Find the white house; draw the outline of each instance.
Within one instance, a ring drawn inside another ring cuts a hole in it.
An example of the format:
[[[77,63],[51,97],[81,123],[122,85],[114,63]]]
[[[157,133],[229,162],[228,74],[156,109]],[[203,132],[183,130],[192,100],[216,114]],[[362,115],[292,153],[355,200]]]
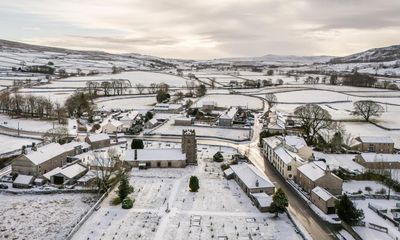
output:
[[[123,123],[117,120],[113,119],[109,119],[102,127],[102,132],[105,133],[113,133],[122,132],[124,130]]]

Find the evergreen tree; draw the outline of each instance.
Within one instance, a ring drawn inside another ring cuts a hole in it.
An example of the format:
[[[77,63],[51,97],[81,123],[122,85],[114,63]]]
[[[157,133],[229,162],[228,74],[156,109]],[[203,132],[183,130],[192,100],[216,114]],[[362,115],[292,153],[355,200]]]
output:
[[[269,137],[270,135],[268,131],[264,130],[260,132],[259,137],[259,146],[262,146],[262,139],[265,138]]]
[[[197,177],[198,176],[191,176],[190,179],[189,183],[189,187],[191,192],[197,192],[199,188],[199,181]]]
[[[362,210],[363,209],[356,209],[353,204],[353,203],[348,197],[345,193],[341,198],[339,202],[336,203],[337,214],[341,220],[350,225],[353,225],[357,223],[364,218],[364,214]]]
[[[213,161],[218,162],[222,162],[224,159],[222,154],[220,154],[222,153],[218,151],[215,155],[214,153],[213,160]]]
[[[121,202],[122,201],[129,195],[129,194],[133,192],[133,188],[129,183],[129,181],[126,174],[122,174],[121,178],[120,179],[120,185],[118,187],[118,196]]]
[[[144,145],[143,140],[139,139],[133,139],[131,145],[131,149],[143,149],[144,147]]]
[[[207,91],[206,86],[203,84],[202,84],[198,86],[196,90],[196,95],[197,97],[201,97],[205,95]]]
[[[279,213],[283,213],[288,205],[288,200],[286,195],[282,189],[280,188],[279,187],[275,193],[274,193],[273,197],[273,201],[270,206],[270,212],[275,213],[275,216],[278,216]]]

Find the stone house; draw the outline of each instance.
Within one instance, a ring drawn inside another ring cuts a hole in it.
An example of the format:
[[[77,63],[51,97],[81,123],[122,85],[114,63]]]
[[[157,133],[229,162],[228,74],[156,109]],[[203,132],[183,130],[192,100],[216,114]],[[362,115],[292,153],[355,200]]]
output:
[[[310,198],[311,202],[315,205],[326,214],[335,214],[336,210],[335,209],[335,205],[338,200],[338,199],[329,192],[323,188],[316,186],[311,192]]]
[[[127,150],[124,155],[124,163],[131,167],[138,167],[142,169],[153,168],[181,168],[186,167],[186,154],[182,153],[182,149],[176,149],[172,148],[170,149],[135,149]]]
[[[96,149],[108,147],[111,145],[111,140],[108,134],[103,133],[101,134],[91,134],[87,136],[86,135],[85,142],[86,142],[89,144],[90,144],[92,149]]]
[[[102,127],[102,132],[105,133],[114,133],[123,132],[124,130],[124,124],[121,122],[117,120],[111,119],[109,119],[106,124],[105,123]]]
[[[398,154],[389,154],[369,153],[362,153],[358,155],[357,155],[354,160],[361,165],[368,169],[400,169],[400,155]]]
[[[298,167],[298,168],[296,181],[298,185],[308,193],[311,194],[312,189],[318,186],[325,189],[333,195],[337,196],[342,194],[342,190],[343,180],[334,174],[330,171],[329,166],[326,166],[324,162],[313,161]]]
[[[355,139],[356,143],[351,146],[351,149],[354,150],[361,152],[366,152],[385,153],[390,154],[394,153],[394,144],[393,140],[389,137],[383,136],[375,137],[377,136],[361,136],[356,138]]]
[[[61,145],[57,143],[51,143],[32,151],[27,154],[24,154],[16,158],[12,163],[12,173],[22,174],[26,175],[30,175],[38,177],[58,167],[62,167],[66,162],[67,157],[67,153],[65,149]]]

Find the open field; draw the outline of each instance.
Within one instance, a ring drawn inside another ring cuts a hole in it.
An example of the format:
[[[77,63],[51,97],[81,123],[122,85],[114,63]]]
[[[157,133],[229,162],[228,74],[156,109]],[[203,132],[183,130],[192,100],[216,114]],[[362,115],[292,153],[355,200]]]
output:
[[[0,239],[48,239],[63,240],[72,228],[89,209],[94,203],[95,199],[93,195],[85,194],[60,194],[30,195],[26,194],[20,195],[16,195],[0,194],[0,213],[2,219],[0,223]]]

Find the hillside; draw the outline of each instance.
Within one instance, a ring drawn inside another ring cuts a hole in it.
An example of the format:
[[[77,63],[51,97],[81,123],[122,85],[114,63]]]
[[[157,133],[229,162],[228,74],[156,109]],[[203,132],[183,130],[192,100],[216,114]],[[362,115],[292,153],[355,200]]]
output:
[[[269,54],[259,57],[251,57],[233,58],[229,58],[219,59],[221,60],[229,62],[256,62],[260,64],[306,64],[321,63],[325,63],[329,61],[329,60],[333,58],[332,56],[306,56],[284,55],[275,55]]]
[[[371,49],[363,52],[357,53],[347,56],[334,58],[330,60],[330,63],[357,63],[380,62],[384,62],[400,60],[400,45],[395,45],[391,46]]]

